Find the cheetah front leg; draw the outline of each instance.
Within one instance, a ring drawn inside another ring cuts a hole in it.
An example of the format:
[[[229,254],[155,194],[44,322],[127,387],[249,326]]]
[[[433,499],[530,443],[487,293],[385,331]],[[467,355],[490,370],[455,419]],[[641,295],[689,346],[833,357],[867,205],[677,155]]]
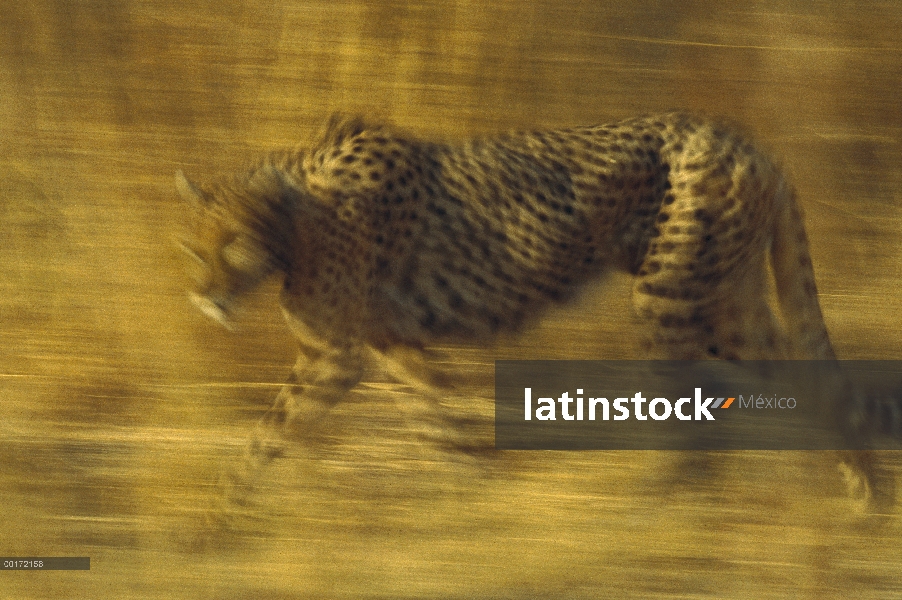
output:
[[[442,368],[437,364],[440,360],[447,361],[448,357],[442,352],[404,346],[395,346],[380,350],[373,349],[374,358],[394,380],[409,387],[412,393],[399,403],[399,409],[410,427],[423,441],[450,451],[461,451],[468,454],[484,453],[489,445],[475,432],[480,432],[480,417],[471,415],[467,417],[453,414],[442,402],[449,394],[458,395],[466,382],[472,384],[473,378],[479,376],[472,373],[466,378],[459,373]],[[491,381],[484,381],[486,387],[491,385]]]
[[[361,349],[355,346],[337,347],[311,347],[302,345],[302,350],[288,381],[279,392],[273,405],[261,419],[245,450],[240,464],[225,475],[223,485],[227,506],[247,506],[252,496],[256,483],[270,462],[284,452],[285,444],[290,440],[303,440],[329,412],[360,381],[363,371],[363,361]]]

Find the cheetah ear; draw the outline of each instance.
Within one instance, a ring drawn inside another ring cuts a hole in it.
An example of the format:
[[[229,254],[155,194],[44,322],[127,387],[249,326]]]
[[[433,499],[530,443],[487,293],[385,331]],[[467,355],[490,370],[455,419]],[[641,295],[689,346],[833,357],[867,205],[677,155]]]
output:
[[[194,207],[200,207],[204,205],[205,199],[203,192],[192,182],[187,178],[181,170],[178,170],[175,175],[175,182],[176,188],[180,196],[189,204]]]

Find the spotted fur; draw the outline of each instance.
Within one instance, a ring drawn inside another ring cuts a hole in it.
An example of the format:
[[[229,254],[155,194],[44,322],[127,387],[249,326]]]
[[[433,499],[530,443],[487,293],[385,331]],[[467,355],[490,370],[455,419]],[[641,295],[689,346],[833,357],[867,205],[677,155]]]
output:
[[[487,344],[499,334],[517,334],[551,304],[568,301],[578,288],[610,269],[634,274],[633,298],[636,312],[647,327],[646,346],[657,357],[675,359],[834,359],[834,355],[820,309],[802,216],[792,190],[774,163],[732,128],[685,114],[670,114],[595,126],[511,133],[456,143],[431,142],[355,118],[333,118],[317,141],[304,150],[272,153],[250,171],[202,189],[179,174],[176,187],[195,207],[196,224],[185,246],[199,266],[194,299],[207,314],[227,324],[234,301],[270,273],[285,277],[281,300],[286,318],[300,345],[299,362],[248,451],[251,472],[278,452],[284,430],[306,430],[358,383],[371,357],[387,358],[400,374],[434,385],[442,377],[419,358],[427,346],[448,341]]]

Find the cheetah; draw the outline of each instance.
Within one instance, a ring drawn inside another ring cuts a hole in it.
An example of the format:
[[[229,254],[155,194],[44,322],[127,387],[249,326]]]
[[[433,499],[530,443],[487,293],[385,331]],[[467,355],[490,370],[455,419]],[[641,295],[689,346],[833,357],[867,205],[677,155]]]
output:
[[[356,117],[333,116],[315,142],[305,149],[272,152],[243,174],[200,187],[177,172],[176,189],[193,208],[193,224],[183,247],[197,265],[193,300],[205,314],[228,326],[237,300],[271,274],[282,276],[281,307],[299,346],[298,362],[246,450],[246,467],[233,478],[244,485],[282,449],[282,439],[304,435],[359,382],[374,358],[393,366],[393,372],[431,389],[443,384],[442,375],[424,359],[431,345],[450,342],[488,345],[499,336],[521,332],[552,304],[567,302],[580,287],[613,269],[632,273],[634,310],[647,329],[644,342],[652,357],[671,359],[836,359],[820,308],[802,215],[792,189],[776,165],[733,128],[702,117],[678,113],[625,120],[605,125],[510,133],[454,143],[429,141]],[[854,453],[855,468],[874,486],[869,454]]]

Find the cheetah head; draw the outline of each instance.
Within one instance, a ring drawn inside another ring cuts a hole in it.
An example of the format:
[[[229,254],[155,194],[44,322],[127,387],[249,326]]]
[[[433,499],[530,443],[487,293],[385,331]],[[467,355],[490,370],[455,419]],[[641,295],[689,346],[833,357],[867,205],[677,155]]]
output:
[[[188,229],[180,244],[188,258],[194,286],[190,293],[191,300],[206,315],[227,328],[233,329],[233,313],[237,300],[255,287],[279,266],[273,251],[273,241],[278,235],[267,235],[267,229],[275,219],[266,211],[274,202],[266,203],[268,195],[277,200],[283,193],[278,183],[273,181],[250,181],[244,186],[217,186],[209,191],[200,188],[179,171],[176,175],[176,187],[180,195],[190,206],[191,216]]]

